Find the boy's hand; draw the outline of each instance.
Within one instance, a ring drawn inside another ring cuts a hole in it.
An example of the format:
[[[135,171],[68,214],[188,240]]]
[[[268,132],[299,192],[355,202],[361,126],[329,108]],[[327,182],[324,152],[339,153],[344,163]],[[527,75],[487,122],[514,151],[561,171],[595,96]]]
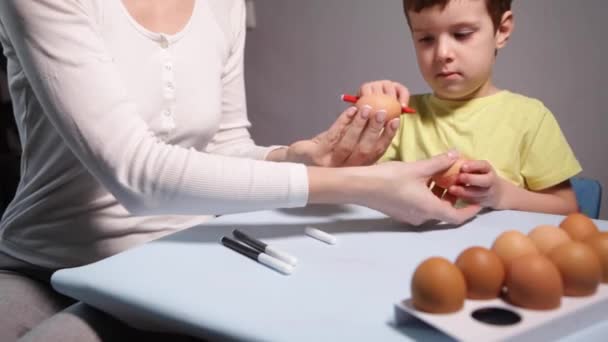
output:
[[[289,146],[286,152],[286,161],[303,163],[308,165],[330,167],[351,166],[370,165],[376,162],[386,151],[396,133],[399,126],[399,119],[394,119],[387,123],[382,119],[387,114],[372,113],[368,107],[359,111],[354,107],[349,107],[343,112],[327,131],[321,133],[312,139],[298,141]]]
[[[498,176],[490,163],[484,160],[471,160],[464,163],[460,169],[461,173],[458,176],[456,184],[449,188],[449,193],[454,196],[462,199],[469,203],[475,203],[485,207],[496,209],[502,209],[506,190],[510,184]]]
[[[385,94],[389,95],[394,96],[398,99],[402,106],[402,107],[406,107],[408,105],[410,94],[409,90],[403,85],[397,82],[392,81],[388,80],[380,80],[366,83],[361,86],[359,92],[359,96],[374,94]]]

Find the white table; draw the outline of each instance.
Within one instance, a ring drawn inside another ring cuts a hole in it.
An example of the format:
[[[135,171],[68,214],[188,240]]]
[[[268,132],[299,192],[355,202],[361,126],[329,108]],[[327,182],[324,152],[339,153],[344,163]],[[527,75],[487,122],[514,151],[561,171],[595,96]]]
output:
[[[399,327],[395,323],[394,303],[410,296],[410,279],[417,265],[429,256],[443,256],[453,261],[463,249],[475,245],[488,247],[502,231],[513,229],[527,232],[540,224],[557,224],[564,218],[560,216],[511,211],[487,212],[462,226],[432,225],[413,227],[398,223],[375,211],[355,206],[334,207],[316,206],[302,209],[266,211],[222,216],[207,224],[189,229],[86,266],[58,271],[53,275],[52,284],[59,291],[105,311],[139,328],[182,332],[201,337],[222,337],[243,340],[287,341],[369,341],[448,340],[446,336],[415,319]],[[222,236],[229,235],[235,227],[300,258],[293,275],[286,276],[276,272],[221,245],[219,241]],[[604,340],[608,333],[608,320],[566,336],[563,340]],[[304,227],[311,225],[337,236],[338,243],[332,246],[304,235]],[[596,221],[601,230],[608,230],[608,221]]]

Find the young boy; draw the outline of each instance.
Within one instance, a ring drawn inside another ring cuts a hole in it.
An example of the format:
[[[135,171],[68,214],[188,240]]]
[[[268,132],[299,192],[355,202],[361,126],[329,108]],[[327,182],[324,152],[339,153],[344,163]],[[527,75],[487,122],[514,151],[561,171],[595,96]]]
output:
[[[478,203],[484,207],[566,214],[577,211],[576,198],[568,179],[580,172],[581,168],[552,114],[540,101],[497,88],[492,81],[492,71],[498,50],[505,46],[513,30],[513,14],[510,9],[512,0],[403,0],[405,13],[413,39],[420,71],[434,93],[409,97],[408,89],[395,82],[381,81],[366,84],[360,89],[362,94],[381,92],[397,94],[402,102],[416,109],[419,114],[402,116],[399,131],[382,159],[412,161],[426,158],[455,148],[470,159],[462,165],[456,184],[449,187],[448,193],[471,203]]]

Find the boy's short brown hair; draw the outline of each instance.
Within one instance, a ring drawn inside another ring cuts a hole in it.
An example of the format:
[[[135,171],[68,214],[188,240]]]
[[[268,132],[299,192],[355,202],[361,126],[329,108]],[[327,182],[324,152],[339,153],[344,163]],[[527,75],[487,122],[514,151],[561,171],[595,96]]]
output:
[[[503,14],[511,9],[511,4],[513,0],[485,0],[487,9],[493,23],[494,29],[497,29],[500,24]],[[427,8],[438,6],[443,10],[451,0],[403,0],[404,11],[409,25],[409,20],[408,11],[412,11],[417,13]]]

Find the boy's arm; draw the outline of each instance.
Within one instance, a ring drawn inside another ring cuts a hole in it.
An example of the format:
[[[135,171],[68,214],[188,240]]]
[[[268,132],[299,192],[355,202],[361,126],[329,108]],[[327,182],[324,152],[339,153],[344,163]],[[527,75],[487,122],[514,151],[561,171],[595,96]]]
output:
[[[525,144],[522,162],[521,172],[525,179],[527,189],[523,189],[516,186],[508,187],[505,196],[509,209],[544,212],[558,214],[567,214],[578,211],[578,207],[575,194],[569,181],[571,177],[579,173],[582,169],[558,124],[552,113],[543,104],[538,102],[541,118],[534,134]]]
[[[569,180],[539,191],[532,191],[521,188],[511,183],[506,180],[502,180],[503,194],[501,202],[498,204],[496,209],[507,209],[538,212],[565,215],[578,211],[578,207],[576,197]]]
[[[568,179],[557,184],[543,189],[535,190],[524,189],[498,175],[490,163],[483,160],[469,160],[462,165],[455,184],[449,187],[450,194],[468,202],[495,209],[505,209],[540,212],[565,215],[574,212],[578,209],[576,198]]]

